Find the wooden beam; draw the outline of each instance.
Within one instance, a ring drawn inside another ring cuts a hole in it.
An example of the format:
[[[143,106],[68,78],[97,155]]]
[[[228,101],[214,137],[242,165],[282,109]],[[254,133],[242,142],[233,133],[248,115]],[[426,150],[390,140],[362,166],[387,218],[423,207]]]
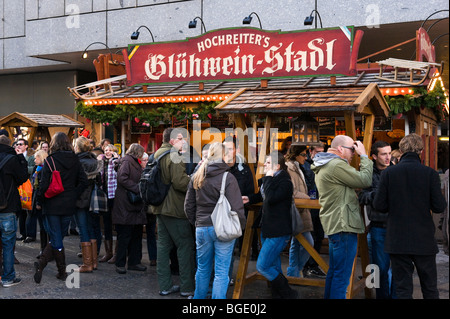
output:
[[[264,175],[262,171],[263,169],[263,163],[264,165],[266,155],[269,153],[270,147],[269,142],[270,144],[270,129],[273,125],[274,121],[274,116],[270,114],[271,115],[267,115],[264,128],[263,135],[261,142],[260,150],[258,158],[257,168],[256,175],[256,181]]]
[[[365,127],[363,143],[367,153],[368,152],[369,154],[371,146],[373,137],[373,131],[375,120],[375,115],[371,114],[373,115],[369,115],[365,116],[365,123],[364,127]]]
[[[356,128],[354,116],[354,112],[352,111],[345,111],[344,113],[345,127],[346,131],[346,135],[350,137],[354,140],[356,140],[357,139],[356,134]],[[359,157],[354,155],[351,164],[354,168],[358,169],[359,163]]]

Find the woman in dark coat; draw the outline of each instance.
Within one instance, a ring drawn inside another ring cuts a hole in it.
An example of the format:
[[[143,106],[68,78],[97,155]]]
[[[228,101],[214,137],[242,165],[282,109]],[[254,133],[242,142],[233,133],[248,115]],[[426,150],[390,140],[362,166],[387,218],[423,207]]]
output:
[[[260,180],[262,184],[258,193],[250,196],[243,196],[244,204],[251,203],[263,202],[261,225],[261,237],[262,245],[257,262],[257,270],[271,282],[271,286],[273,297],[288,299],[297,297],[297,292],[290,288],[287,279],[283,276],[281,266],[280,254],[289,242],[292,232],[292,224],[290,212],[293,198],[293,185],[289,174],[286,170],[285,158],[281,152],[273,151],[266,159],[264,166],[265,176]]]
[[[87,186],[76,202],[77,210],[75,215],[76,221],[80,231],[80,241],[82,252],[83,263],[78,270],[80,272],[91,272],[97,268],[98,254],[98,248],[101,243],[101,239],[102,235],[100,229],[100,223],[98,213],[90,212],[90,207],[92,192],[95,186],[95,183],[99,184],[101,171],[103,166],[103,162],[97,159],[92,151],[92,146],[89,140],[83,136],[79,136],[75,142],[75,151],[86,174],[88,182]]]
[[[59,132],[54,135],[50,144],[50,153],[45,162],[42,172],[41,184],[37,195],[42,206],[42,210],[44,218],[44,225],[50,239],[50,243],[45,247],[43,252],[39,259],[34,265],[36,271],[34,277],[35,283],[40,283],[42,276],[42,271],[50,260],[55,259],[58,271],[57,278],[63,280],[67,278],[63,240],[64,237],[67,233],[72,216],[75,214],[76,208],[75,202],[87,184],[87,178],[78,158],[74,151],[67,135],[61,132]],[[49,165],[53,168],[60,172],[62,183],[64,190],[63,192],[50,198],[46,198],[44,194],[49,187],[52,175]]]
[[[135,203],[130,202],[127,192],[131,192],[137,195],[139,194],[139,182],[142,171],[139,161],[142,157],[144,153],[144,147],[134,142],[127,151],[125,156],[120,160],[119,167],[117,174],[117,186],[112,214],[112,221],[116,228],[118,245],[116,259],[116,271],[120,274],[126,274],[125,265],[128,257],[128,270],[146,271],[146,267],[141,265],[142,251],[142,238],[143,226],[147,221],[145,212],[143,210],[143,201]]]

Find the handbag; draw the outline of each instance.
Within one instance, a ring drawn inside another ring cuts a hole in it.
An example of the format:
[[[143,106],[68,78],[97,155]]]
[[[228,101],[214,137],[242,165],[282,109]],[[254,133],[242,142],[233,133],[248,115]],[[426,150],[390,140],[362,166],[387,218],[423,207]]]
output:
[[[303,221],[293,199],[292,201],[291,208],[292,231],[292,235],[295,236],[302,232],[304,227],[303,222]]]
[[[138,204],[142,202],[142,198],[141,198],[140,194],[137,194],[131,191],[127,190],[126,193],[127,193],[127,197],[130,203],[134,204]]]
[[[106,193],[99,187],[95,184],[91,195],[90,206],[89,211],[97,214],[102,213],[108,212],[108,208],[107,204],[108,200]]]
[[[32,198],[33,188],[31,183],[29,179],[27,181],[18,187],[18,189],[20,197],[22,209],[27,210],[32,210]]]
[[[51,158],[53,163],[53,170],[46,157],[45,161],[49,167],[49,168],[52,173],[51,175],[50,184],[44,195],[45,195],[46,198],[51,198],[63,192],[64,190],[60,174],[60,172],[56,170],[56,167],[53,158]]]
[[[221,241],[230,241],[239,237],[242,235],[242,230],[239,218],[237,212],[231,210],[231,206],[229,202],[225,196],[225,187],[226,177],[229,172],[225,172],[223,175],[220,193],[220,196],[212,213],[211,216],[212,221],[217,238]]]

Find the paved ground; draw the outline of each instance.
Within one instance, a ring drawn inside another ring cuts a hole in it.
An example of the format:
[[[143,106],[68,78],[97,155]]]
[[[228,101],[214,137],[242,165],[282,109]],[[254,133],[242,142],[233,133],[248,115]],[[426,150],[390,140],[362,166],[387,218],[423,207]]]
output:
[[[156,267],[150,267],[144,238],[143,248],[143,264],[147,266],[147,272],[129,271],[124,275],[120,275],[115,272],[115,266],[107,263],[99,263],[98,269],[92,273],[86,273],[80,274],[80,288],[68,288],[65,283],[55,278],[56,266],[54,262],[50,263],[44,271],[41,284],[36,284],[33,280],[34,269],[33,264],[39,251],[39,242],[28,243],[16,242],[16,256],[20,263],[16,267],[16,273],[22,279],[22,283],[13,287],[7,288],[0,287],[0,299],[187,299],[176,294],[161,297],[158,292]],[[441,246],[437,256],[438,276],[438,284],[441,299],[449,299],[449,257],[442,252]],[[257,281],[245,286],[243,299],[270,299],[270,291],[265,281]],[[66,250],[66,263],[80,265],[82,259],[77,257],[79,237],[71,235],[64,239]],[[300,299],[321,299],[323,295],[323,287],[293,286],[299,293]],[[421,299],[420,285],[415,275],[415,284],[414,299]],[[287,268],[288,256],[282,255],[283,270]],[[255,267],[255,261],[249,261],[249,272],[254,271]],[[236,273],[239,259],[236,255],[234,266],[234,274]],[[228,293],[231,299],[234,286],[231,286]],[[364,300],[364,294],[362,293],[355,298]],[[327,261],[329,257],[324,253],[322,257]],[[178,277],[174,275],[174,282],[178,283]]]

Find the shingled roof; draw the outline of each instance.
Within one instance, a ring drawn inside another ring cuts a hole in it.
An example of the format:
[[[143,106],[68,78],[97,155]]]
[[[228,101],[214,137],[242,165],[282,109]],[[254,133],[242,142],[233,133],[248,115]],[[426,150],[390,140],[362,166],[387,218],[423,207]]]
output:
[[[39,114],[31,113],[24,113],[14,112],[0,120],[0,126],[27,126],[36,127],[40,126],[47,127],[83,127],[84,124],[73,119],[66,115]]]
[[[366,113],[365,107],[370,107],[372,113],[376,115],[381,115],[388,116],[389,111],[389,107],[386,102],[378,87],[374,82],[364,87],[359,86],[345,87],[311,88],[279,88],[273,89],[265,88],[241,89],[226,100],[219,104],[216,108],[220,113],[275,113],[287,115],[302,112],[321,113],[322,116],[332,116],[338,113],[342,114],[343,111],[354,111],[358,113]]]

